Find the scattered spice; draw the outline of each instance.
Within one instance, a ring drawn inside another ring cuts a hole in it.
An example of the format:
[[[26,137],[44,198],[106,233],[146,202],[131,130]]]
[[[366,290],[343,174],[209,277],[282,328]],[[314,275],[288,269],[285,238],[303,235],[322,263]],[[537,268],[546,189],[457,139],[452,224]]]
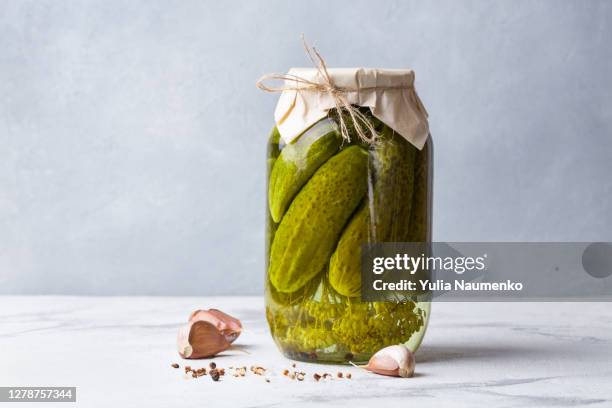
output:
[[[266,369],[260,366],[251,366],[250,369],[254,374],[259,375],[264,375],[266,371]]]
[[[225,368],[218,367],[215,362],[210,362],[208,371],[206,367],[197,368],[193,368],[190,366],[184,366],[185,373],[187,374],[191,373],[191,378],[197,378],[209,374],[213,381],[219,381],[221,376],[225,376]],[[306,372],[302,371],[292,371],[289,369],[284,369],[281,374],[293,380],[302,381],[306,380]],[[252,365],[248,368],[254,375],[263,376],[266,383],[270,383],[271,382],[270,378],[266,376],[268,370],[262,366]],[[230,366],[229,369],[233,370],[232,375],[235,377],[246,377],[247,366],[238,367]],[[314,373],[312,377],[317,382],[328,379],[328,378],[333,379],[334,375],[327,373]],[[339,370],[336,374],[336,378],[341,378],[352,379],[352,373],[344,373]],[[180,368],[179,364],[175,363],[171,364],[171,368]],[[296,367],[296,363],[292,363],[292,367]]]

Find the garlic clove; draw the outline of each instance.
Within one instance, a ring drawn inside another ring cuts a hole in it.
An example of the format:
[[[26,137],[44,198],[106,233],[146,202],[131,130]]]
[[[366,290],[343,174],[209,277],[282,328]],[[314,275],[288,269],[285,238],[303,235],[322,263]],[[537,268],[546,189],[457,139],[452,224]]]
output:
[[[414,355],[405,345],[396,345],[386,347],[380,350],[371,357],[365,368],[372,372],[383,375],[401,377],[412,377],[415,369],[415,362]]]
[[[196,310],[190,315],[189,322],[200,321],[206,321],[214,325],[225,337],[228,342],[232,343],[240,335],[242,328],[241,322],[237,319],[227,314],[216,309],[211,309],[207,310]]]
[[[380,354],[382,355],[375,355],[370,359],[366,368],[370,371],[378,374],[390,376],[399,376],[399,366],[396,360],[390,356]]]
[[[209,312],[216,316],[227,324],[229,328],[239,333],[240,333],[242,329],[242,326],[241,321],[219,310],[215,309],[209,309]]]
[[[177,345],[180,356],[187,359],[196,359],[210,357],[215,355],[229,348],[231,345],[226,339],[224,335],[210,322],[200,320],[189,322],[187,325],[180,328],[177,339]]]

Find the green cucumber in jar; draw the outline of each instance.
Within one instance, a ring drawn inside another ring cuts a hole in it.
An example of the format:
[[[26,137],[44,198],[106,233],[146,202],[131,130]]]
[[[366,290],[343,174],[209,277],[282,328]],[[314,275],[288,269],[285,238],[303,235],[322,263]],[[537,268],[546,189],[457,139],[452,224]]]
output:
[[[307,130],[295,141],[285,146],[274,163],[269,177],[268,198],[270,211],[272,219],[278,223],[283,216],[294,197],[319,167],[339,150],[342,141],[334,122],[328,119],[323,119]]]
[[[367,152],[358,146],[350,146],[342,150],[322,165],[307,182],[292,202],[280,223],[271,246],[268,272],[270,281],[278,291],[288,293],[298,290],[307,282],[324,270],[346,223],[364,196],[367,188]]]

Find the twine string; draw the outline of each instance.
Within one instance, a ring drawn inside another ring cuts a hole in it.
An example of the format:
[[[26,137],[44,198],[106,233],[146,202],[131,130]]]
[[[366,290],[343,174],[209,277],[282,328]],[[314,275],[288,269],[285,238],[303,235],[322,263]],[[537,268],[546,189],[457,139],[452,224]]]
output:
[[[384,86],[353,88],[340,87],[335,84],[329,72],[324,59],[314,47],[310,47],[302,36],[303,45],[307,55],[318,72],[321,82],[312,81],[296,75],[275,73],[265,75],[257,81],[256,86],[263,91],[274,93],[288,91],[294,91],[298,92],[307,91],[326,93],[332,98],[337,115],[341,136],[350,143],[351,138],[345,113],[349,118],[359,139],[363,142],[371,144],[375,142],[378,136],[377,132],[368,117],[357,107],[350,103],[347,96],[348,92],[358,92],[363,90],[384,89],[410,89],[410,86]],[[276,86],[266,85],[270,81],[284,81],[283,86]]]

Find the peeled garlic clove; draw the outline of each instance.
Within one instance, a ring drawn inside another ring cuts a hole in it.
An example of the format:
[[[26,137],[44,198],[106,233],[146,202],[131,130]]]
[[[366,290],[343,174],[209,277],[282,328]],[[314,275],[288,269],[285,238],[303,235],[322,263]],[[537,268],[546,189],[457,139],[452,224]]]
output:
[[[374,372],[378,374],[392,376],[399,376],[399,365],[395,359],[388,355],[381,355],[375,355],[370,359],[366,368],[370,371]]]
[[[372,372],[383,375],[401,377],[412,377],[414,373],[415,363],[414,355],[405,345],[395,345],[393,346],[389,346],[380,350],[371,357],[365,368]]]
[[[231,345],[226,339],[224,335],[210,322],[200,320],[191,322],[179,329],[177,340],[178,351],[181,357],[188,359],[194,359],[210,357],[215,355],[229,348]]]
[[[214,325],[225,337],[227,341],[231,343],[241,334],[242,326],[239,320],[216,309],[211,309],[207,310],[196,310],[190,315],[189,322],[200,321],[206,321]]]

